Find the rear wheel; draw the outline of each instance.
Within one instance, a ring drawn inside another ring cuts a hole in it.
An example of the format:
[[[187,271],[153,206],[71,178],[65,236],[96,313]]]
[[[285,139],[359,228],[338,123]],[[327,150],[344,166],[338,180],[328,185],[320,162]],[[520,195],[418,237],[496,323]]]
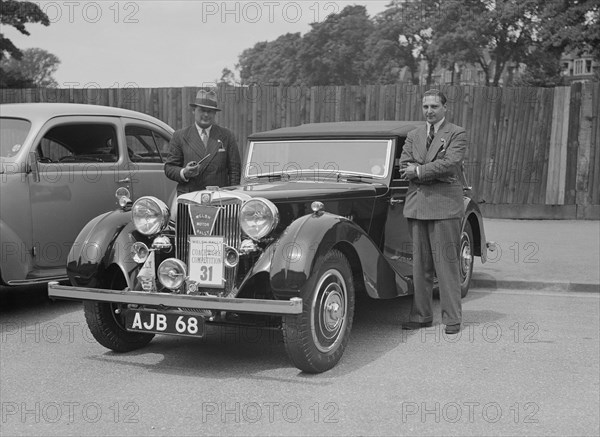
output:
[[[283,317],[283,330],[286,349],[291,360],[300,370],[310,373],[318,373],[326,371],[332,368],[339,362],[348,342],[352,325],[355,299],[355,292],[351,267],[345,257],[339,250],[332,250],[317,260],[315,272],[309,279],[303,291],[303,311],[301,315]]]
[[[473,256],[474,250],[473,243],[474,245],[472,229],[468,219],[465,223],[464,228],[461,234],[460,245],[459,260],[461,293],[461,297],[465,298],[468,293],[473,272],[474,257]]]
[[[147,345],[153,338],[154,334],[139,333],[126,331],[124,325],[124,318],[115,311],[121,307],[117,304],[102,302],[84,301],[84,313],[89,329],[96,340],[103,346],[116,352],[127,352],[141,348]],[[126,281],[120,273],[115,273],[109,283],[109,288],[118,290],[126,288]]]

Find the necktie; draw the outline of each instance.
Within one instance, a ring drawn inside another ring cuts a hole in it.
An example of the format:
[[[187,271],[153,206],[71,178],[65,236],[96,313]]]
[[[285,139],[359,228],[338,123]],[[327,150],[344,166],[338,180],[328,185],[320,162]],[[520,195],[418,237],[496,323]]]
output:
[[[204,129],[202,129],[201,136],[201,138],[204,144],[207,145],[208,136],[206,130]]]
[[[433,140],[435,132],[434,129],[434,125],[432,124],[431,123],[429,133],[427,138],[426,147],[428,151]]]
[[[429,150],[429,146],[431,146],[431,142],[433,141],[433,136],[435,135],[435,131],[432,124],[429,127],[429,135],[427,135],[427,150]]]

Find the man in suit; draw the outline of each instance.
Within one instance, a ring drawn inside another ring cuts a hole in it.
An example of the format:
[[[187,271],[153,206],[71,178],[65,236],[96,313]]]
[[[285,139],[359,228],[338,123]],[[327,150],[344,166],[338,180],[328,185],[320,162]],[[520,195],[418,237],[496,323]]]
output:
[[[400,159],[400,166],[405,177],[410,181],[404,207],[404,214],[407,219],[413,242],[413,265],[414,297],[408,324],[403,324],[403,329],[417,329],[432,325],[432,293],[434,274],[438,276],[442,319],[447,334],[457,334],[460,330],[462,316],[459,265],[461,222],[463,215],[463,192],[461,180],[462,163],[467,147],[466,133],[463,128],[446,121],[445,117],[447,108],[445,95],[438,90],[429,90],[423,95],[422,108],[427,124],[410,132],[407,136]]]
[[[208,186],[227,186],[240,184],[240,155],[234,135],[231,131],[214,123],[217,111],[222,111],[218,108],[216,93],[211,90],[199,90],[193,103],[189,104],[193,109],[195,123],[175,132],[169,144],[169,155],[165,163],[164,170],[167,177],[177,182],[177,195],[204,189]]]

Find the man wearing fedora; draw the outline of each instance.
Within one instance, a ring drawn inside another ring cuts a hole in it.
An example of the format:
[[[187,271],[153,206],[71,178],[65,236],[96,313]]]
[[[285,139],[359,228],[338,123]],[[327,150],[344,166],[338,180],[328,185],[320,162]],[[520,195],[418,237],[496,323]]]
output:
[[[240,184],[240,155],[234,135],[231,131],[214,123],[217,111],[222,111],[218,108],[216,92],[204,89],[197,92],[195,101],[189,105],[193,108],[195,124],[176,131],[169,144],[169,155],[165,163],[164,170],[167,177],[177,182],[177,195],[204,189],[208,186],[227,186]]]

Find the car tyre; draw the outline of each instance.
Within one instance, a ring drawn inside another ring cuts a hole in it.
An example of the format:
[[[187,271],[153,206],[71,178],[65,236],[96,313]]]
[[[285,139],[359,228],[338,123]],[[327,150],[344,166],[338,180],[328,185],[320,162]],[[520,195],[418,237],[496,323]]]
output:
[[[473,244],[474,244],[472,228],[468,220],[467,220],[461,233],[459,259],[459,268],[461,292],[461,296],[462,298],[466,297],[468,293],[473,272],[474,256],[474,249]]]
[[[112,303],[84,301],[84,313],[88,327],[96,340],[103,346],[116,352],[129,352],[146,346],[153,338],[154,334],[141,333],[126,331],[124,325],[124,318],[114,311],[120,306]],[[124,289],[126,284],[124,278],[116,276],[111,282],[110,289]]]
[[[355,302],[355,290],[352,271],[349,263],[345,256],[339,250],[332,250],[320,257],[315,264],[315,271],[308,280],[302,292],[303,300],[303,312],[299,315],[283,316],[283,330],[285,347],[290,358],[294,365],[301,370],[308,373],[321,373],[334,367],[340,360],[348,343],[352,326]]]

